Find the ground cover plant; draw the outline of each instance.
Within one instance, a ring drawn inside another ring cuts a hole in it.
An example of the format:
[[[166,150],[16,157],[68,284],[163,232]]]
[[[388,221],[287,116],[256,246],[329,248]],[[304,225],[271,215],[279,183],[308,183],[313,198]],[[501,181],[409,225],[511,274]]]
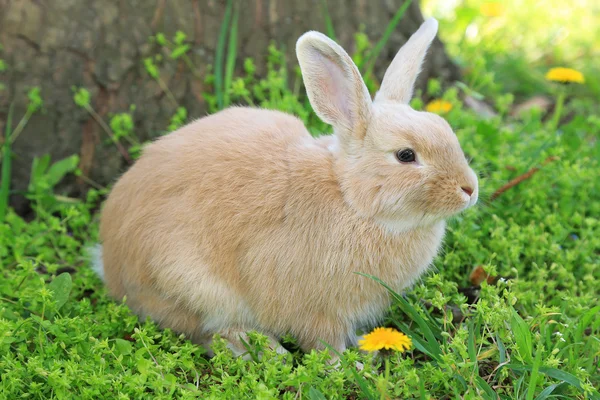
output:
[[[11,172],[11,146],[33,113],[43,109],[43,92],[34,87],[29,93],[30,105],[24,116],[11,113],[1,143],[2,183],[0,187],[0,398],[93,398],[322,399],[326,398],[473,399],[600,399],[600,268],[600,142],[600,83],[592,68],[597,24],[587,24],[587,31],[564,40],[563,33],[552,36],[536,19],[523,42],[514,30],[513,14],[527,22],[540,11],[515,1],[497,3],[469,1],[441,14],[441,36],[464,71],[464,81],[446,88],[433,79],[411,105],[443,114],[453,127],[480,178],[481,202],[450,222],[443,252],[436,258],[432,270],[410,292],[397,294],[385,326],[404,333],[412,344],[374,354],[346,351],[338,368],[327,365],[328,352],[298,353],[292,338],[283,338],[292,355],[278,355],[264,348],[267,339],[254,333],[247,344],[249,360],[233,357],[220,339],[215,342],[216,357],[207,360],[203,349],[168,330],[160,330],[150,321],[138,321],[125,306],[108,298],[99,278],[92,272],[83,250],[97,239],[98,210],[108,189],[89,181],[92,188],[84,199],[67,198],[53,189],[66,174],[79,174],[76,155],[63,160],[35,159],[27,192],[34,214],[23,218],[7,207]],[[204,95],[211,112],[239,103],[284,110],[301,117],[315,135],[330,131],[313,113],[303,92],[297,71],[288,69],[276,44],[265,50],[270,69],[264,80],[256,77],[252,60],[244,60],[242,75],[234,75],[237,9],[231,6],[225,19],[213,74],[203,78],[211,89]],[[103,121],[93,109],[93,101],[85,88],[74,88],[74,101],[101,123],[109,145],[133,161],[143,147],[136,137],[131,115],[139,111],[134,106]],[[375,92],[378,81],[368,72],[380,39],[357,33],[354,60],[366,75],[369,88]],[[180,62],[195,71],[186,53],[190,50],[183,32],[170,39],[159,33],[153,39],[172,62]],[[158,72],[160,59],[145,60],[148,77],[169,93]],[[568,9],[574,21],[594,15],[591,1],[587,8],[577,4]],[[175,129],[189,120],[186,109],[178,109],[165,133]],[[549,26],[574,27],[545,10]],[[577,71],[548,72],[555,67],[572,67]],[[424,9],[439,10],[434,1],[427,1]],[[401,9],[389,26],[402,21]],[[334,36],[335,27],[329,25],[327,34]],[[365,365],[362,370],[355,367],[356,360]],[[0,75],[6,66],[0,59]]]

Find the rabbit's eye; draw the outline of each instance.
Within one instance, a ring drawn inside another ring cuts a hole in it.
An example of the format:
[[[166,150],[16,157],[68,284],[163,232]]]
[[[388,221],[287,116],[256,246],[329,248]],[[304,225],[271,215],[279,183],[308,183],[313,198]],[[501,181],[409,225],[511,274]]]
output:
[[[405,149],[397,151],[396,156],[399,162],[406,163],[414,162],[416,161],[416,157],[415,152],[411,149]]]

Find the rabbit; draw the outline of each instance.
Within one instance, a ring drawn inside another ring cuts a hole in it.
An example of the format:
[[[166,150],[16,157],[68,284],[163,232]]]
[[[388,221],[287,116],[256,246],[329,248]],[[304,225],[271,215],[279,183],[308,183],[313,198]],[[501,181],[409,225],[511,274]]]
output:
[[[446,220],[477,203],[478,182],[450,125],[439,115],[413,110],[408,104],[425,54],[437,32],[437,20],[427,19],[395,56],[373,101],[352,58],[336,43],[323,34],[311,30],[298,38],[296,51],[310,103],[320,119],[333,126],[334,134],[313,138],[299,119],[283,112],[245,107],[232,107],[193,122],[149,144],[132,167],[114,184],[101,213],[98,269],[112,297],[123,300],[140,318],[150,317],[162,327],[171,329],[208,348],[215,333],[220,335],[238,355],[245,352],[242,340],[250,330],[264,333],[277,351],[285,351],[278,342],[282,335],[292,334],[302,351],[333,349],[339,353],[358,343],[357,329],[380,323],[391,303],[390,294],[381,284],[357,273],[373,274],[399,292],[407,288],[427,270],[442,244]]]

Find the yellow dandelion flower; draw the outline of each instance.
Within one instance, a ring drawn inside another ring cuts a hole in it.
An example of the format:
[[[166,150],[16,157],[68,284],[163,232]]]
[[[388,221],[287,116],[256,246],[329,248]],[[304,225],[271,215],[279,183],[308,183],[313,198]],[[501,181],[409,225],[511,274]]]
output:
[[[391,349],[400,352],[410,349],[412,346],[412,342],[410,338],[403,334],[391,328],[384,328],[380,327],[375,329],[369,334],[365,335],[363,339],[359,341],[359,349],[366,351],[377,351],[383,349]]]
[[[426,111],[434,113],[445,113],[449,112],[452,108],[453,107],[451,103],[447,101],[439,99],[430,102],[425,106]]]
[[[480,12],[483,16],[490,17],[496,17],[502,15],[504,11],[504,6],[499,2],[485,2],[487,3],[483,3],[480,7]]]
[[[584,77],[582,73],[576,70],[568,68],[559,67],[550,69],[545,76],[546,80],[553,81],[564,83],[584,83]]]

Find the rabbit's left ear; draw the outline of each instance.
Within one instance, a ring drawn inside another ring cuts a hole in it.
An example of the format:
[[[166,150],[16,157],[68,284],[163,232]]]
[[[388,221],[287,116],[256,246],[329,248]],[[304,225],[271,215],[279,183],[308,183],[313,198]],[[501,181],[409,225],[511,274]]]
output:
[[[347,143],[355,139],[361,140],[365,136],[371,108],[371,98],[358,69],[350,57],[340,46],[323,34],[316,32],[307,32],[297,42],[296,50],[308,96],[313,109],[321,119],[335,128],[336,133],[343,143]]]
[[[385,74],[380,89],[375,97],[375,101],[380,100],[396,101],[407,104],[411,99],[415,82],[419,73],[428,48],[435,37],[438,29],[438,23],[436,19],[429,17],[409,39],[396,55]]]

